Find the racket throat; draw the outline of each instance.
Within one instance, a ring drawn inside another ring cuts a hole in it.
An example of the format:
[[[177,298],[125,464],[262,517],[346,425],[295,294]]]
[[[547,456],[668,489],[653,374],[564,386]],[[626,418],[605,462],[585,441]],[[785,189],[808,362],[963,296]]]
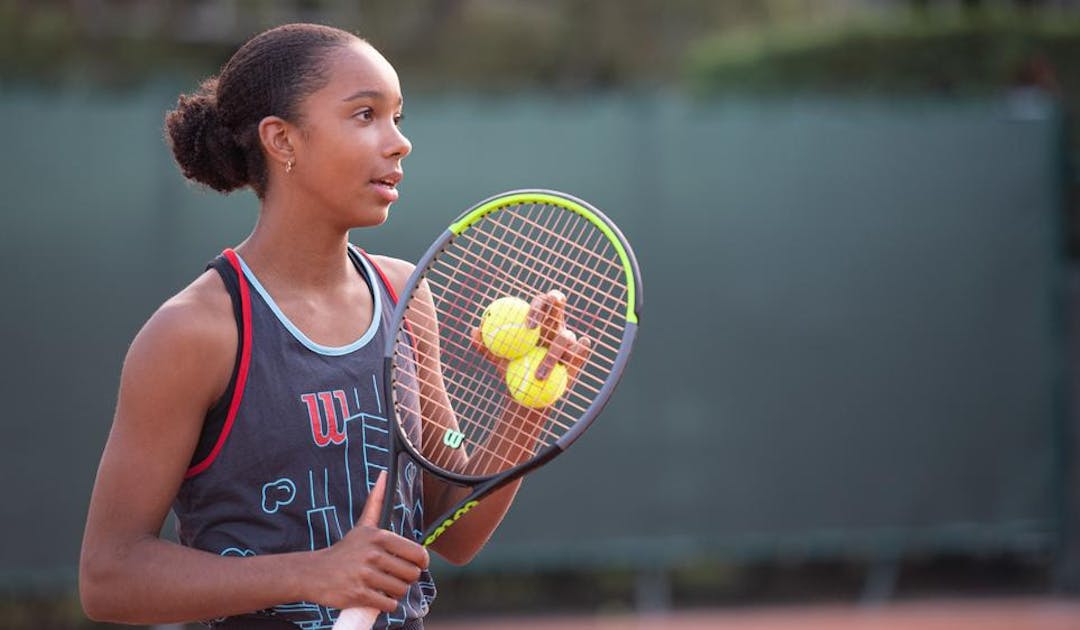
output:
[[[469,500],[460,507],[445,516],[437,527],[424,539],[423,544],[426,548],[430,546],[461,518],[479,504],[479,500]]]

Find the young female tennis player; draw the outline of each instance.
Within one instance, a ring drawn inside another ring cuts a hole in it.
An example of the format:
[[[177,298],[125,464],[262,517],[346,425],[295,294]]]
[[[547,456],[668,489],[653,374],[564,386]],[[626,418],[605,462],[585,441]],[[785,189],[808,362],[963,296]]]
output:
[[[222,628],[330,627],[339,608],[374,607],[386,612],[378,622],[418,629],[435,593],[426,550],[409,537],[424,528],[424,518],[450,508],[454,489],[424,477],[412,464],[402,468],[393,523],[402,536],[377,528],[387,442],[387,401],[382,400],[382,354],[394,301],[413,268],[406,262],[366,254],[348,243],[349,230],[382,224],[398,194],[403,161],[412,147],[401,131],[402,95],[396,71],[371,45],[351,34],[330,27],[298,24],[274,28],[251,39],[195,94],[182,96],[166,120],[167,137],[184,176],[223,193],[250,186],[261,201],[259,219],[248,238],[213,261],[209,269],[155,312],[134,340],[124,364],[117,409],[92,496],[81,557],[80,588],[84,609],[93,619],[142,624],[207,620]],[[513,484],[484,500],[432,547],[452,562],[465,563],[484,545],[510,505],[519,484]],[[570,359],[584,351],[563,324],[561,296],[554,292],[534,300],[532,314],[561,339]],[[177,512],[180,546],[158,537],[169,509]]]

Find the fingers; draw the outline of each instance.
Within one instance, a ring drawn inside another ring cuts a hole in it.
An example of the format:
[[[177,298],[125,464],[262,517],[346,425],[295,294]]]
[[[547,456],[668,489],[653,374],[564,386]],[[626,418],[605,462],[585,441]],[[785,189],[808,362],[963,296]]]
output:
[[[540,345],[549,346],[554,340],[561,330],[565,328],[565,315],[566,297],[560,290],[552,290],[545,293],[539,294],[533,298],[527,321],[528,328],[534,328],[541,325]]]
[[[404,589],[410,584],[417,581],[420,577],[423,570],[427,566],[425,562],[422,566],[393,555],[387,555],[380,558],[379,563],[382,572],[381,575],[386,577],[388,583],[401,582]],[[390,590],[382,589],[386,592],[390,593]],[[381,587],[377,582],[374,586]]]
[[[377,592],[382,593],[390,597],[395,603],[404,597],[410,585],[418,580],[421,575],[421,568],[416,565],[389,555],[383,555],[366,568],[363,580],[366,587]]]
[[[358,595],[366,600],[363,605],[371,605],[388,612],[392,611],[397,607],[398,603],[407,593],[410,584],[385,573],[370,569],[360,572],[364,574],[363,581],[364,586],[359,590]]]
[[[565,294],[558,290],[552,290],[545,293],[536,295],[531,302],[527,323],[530,328],[541,326],[540,344],[549,348],[547,355],[537,370],[537,378],[545,380],[556,364],[561,363],[567,367],[569,378],[573,381],[591,355],[592,340],[586,337],[578,338],[574,332],[566,328],[565,319],[565,312],[567,301]]]
[[[526,320],[526,327],[531,328],[541,327],[541,332],[538,344],[545,347],[550,347],[559,336],[567,332],[565,325],[565,310],[567,298],[560,290],[551,290],[545,293],[538,294],[530,301],[530,307]],[[488,361],[497,365],[504,365],[507,361],[495,355],[484,344],[482,329],[474,326],[471,331],[471,342],[474,350],[480,354]]]
[[[316,573],[328,580],[318,591],[328,604],[340,608],[364,606],[386,611],[394,610],[411,585],[419,579],[422,571],[428,568],[430,560],[427,550],[418,543],[378,527],[384,499],[387,495],[388,473],[383,470],[379,475],[369,494],[357,523],[342,539],[316,556]]]
[[[567,351],[570,347],[576,343],[576,336],[572,331],[564,329],[557,334],[552,341],[547,353],[536,370],[536,375],[538,379],[543,380],[547,378],[551,370]]]
[[[536,374],[538,379],[542,380],[546,379],[556,364],[561,363],[566,367],[569,381],[573,381],[591,354],[592,342],[588,337],[578,338],[572,331],[564,329],[554,340],[546,356],[537,369]]]
[[[371,527],[378,527],[379,523],[386,490],[387,472],[381,471],[372,489],[367,498],[362,512],[358,522],[359,525]]]
[[[373,538],[374,546],[366,555],[366,561],[360,573],[360,582],[369,596],[368,603],[388,612],[394,610],[407,592],[410,585],[419,579],[422,571],[429,566],[429,557],[426,549],[414,542],[387,531],[380,531]]]
[[[504,360],[490,352],[483,340],[482,328],[478,327],[473,327],[471,338],[474,350],[481,354],[488,362],[498,365]]]
[[[326,598],[321,601],[310,599],[328,607],[341,609],[341,612],[333,627],[338,630],[366,630],[372,628],[379,612],[394,612],[397,608],[399,602],[383,592],[371,588],[360,587],[350,589],[347,594],[335,593],[334,597]]]
[[[526,323],[529,328],[541,327],[539,345],[548,348],[548,353],[537,369],[536,376],[541,380],[546,379],[556,364],[561,363],[566,367],[569,380],[573,381],[591,356],[593,341],[587,337],[577,338],[577,335],[566,327],[566,316],[567,296],[561,291],[554,289],[544,293],[535,295],[531,301]],[[477,327],[471,330],[471,341],[474,349],[488,361],[499,366],[505,366],[506,361],[492,354],[484,343],[481,329]]]
[[[403,581],[406,585],[418,579],[420,571],[428,567],[430,559],[427,550],[419,544],[388,531],[377,529],[386,491],[388,473],[382,470],[368,496],[358,523],[358,527],[373,529],[369,534],[371,546],[367,560],[368,567],[372,570],[371,580],[378,578],[376,584],[368,584],[393,595],[390,591],[381,588],[380,582],[391,577],[393,581]]]
[[[423,570],[429,566],[429,558],[427,550],[417,543],[385,530],[374,529],[366,526],[357,526],[344,539],[326,551],[333,553],[331,571],[319,571],[323,575],[331,575],[339,581],[336,586],[325,588],[320,591],[336,599],[326,602],[337,607],[352,606],[370,606],[386,611],[394,610],[411,585],[419,579]]]
[[[565,357],[562,361],[567,368],[568,374],[568,379],[571,383],[575,381],[577,376],[582,368],[588,360],[591,354],[593,344],[591,339],[587,337],[582,337],[573,344],[563,356]]]
[[[427,550],[420,544],[388,531],[382,530],[377,534],[376,543],[394,558],[425,570],[429,565],[430,558]],[[391,568],[401,566],[399,563],[387,561],[380,565]]]

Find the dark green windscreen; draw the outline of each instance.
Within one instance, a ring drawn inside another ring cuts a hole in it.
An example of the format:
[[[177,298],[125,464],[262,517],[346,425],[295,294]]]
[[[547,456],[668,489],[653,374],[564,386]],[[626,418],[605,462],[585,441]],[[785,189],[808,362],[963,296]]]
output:
[[[529,98],[498,100],[412,96],[405,130],[415,145],[389,224],[353,234],[353,241],[374,252],[415,259],[458,212],[498,191],[527,187],[560,189],[590,201],[618,222],[636,250],[645,281],[640,340],[624,380],[604,415],[567,455],[529,479],[502,528],[474,565],[672,562],[700,553],[718,557],[940,549],[1045,548],[1059,527],[1060,479],[1056,459],[1060,339],[1058,317],[1060,190],[1059,122],[1053,112],[1010,103],[775,101],[689,103],[673,97]],[[160,90],[119,98],[7,94],[0,104],[7,150],[0,153],[4,208],[0,214],[5,458],[6,500],[0,503],[0,575],[7,584],[69,582],[74,573],[90,489],[111,419],[121,362],[129,340],[157,305],[200,272],[205,261],[246,235],[258,207],[249,192],[223,197],[184,184],[161,138],[161,120],[176,91]]]

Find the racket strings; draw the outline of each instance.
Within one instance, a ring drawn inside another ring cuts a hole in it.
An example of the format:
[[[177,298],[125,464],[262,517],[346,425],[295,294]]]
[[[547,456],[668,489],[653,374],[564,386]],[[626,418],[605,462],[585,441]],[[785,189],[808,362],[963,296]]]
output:
[[[624,270],[618,257],[610,248],[610,243],[600,230],[589,230],[588,240],[582,243],[583,233],[594,225],[578,218],[578,233],[574,235],[563,235],[557,227],[551,229],[530,218],[527,214],[521,214],[519,218],[523,228],[530,228],[534,229],[533,241],[548,254],[556,258],[560,255],[564,258],[563,262],[578,265],[577,268],[591,273],[596,280],[601,281],[608,277],[611,287],[626,288],[617,283],[617,279],[624,277]],[[493,223],[498,228],[517,237],[524,243],[528,243],[529,236],[520,230],[513,230],[511,224]],[[561,218],[568,222],[576,218],[564,212]],[[538,256],[539,260],[544,260],[545,256]],[[621,299],[619,295],[613,299]]]
[[[574,289],[587,289],[594,299],[599,296],[607,299],[608,316],[622,319],[625,315],[625,284],[618,281],[625,276],[621,264],[611,263],[618,258],[606,238],[598,229],[589,235],[591,241],[570,240],[546,227],[522,217],[523,227],[534,227],[534,232],[530,233],[502,223],[494,223],[478,227],[477,234],[473,236],[473,242],[481,247],[482,253],[490,256],[505,255],[507,245],[520,248],[529,254],[532,264],[526,268],[541,279],[547,274],[554,274],[553,281],[576,282],[579,286]],[[559,239],[550,246],[544,246],[543,236],[551,236]],[[583,219],[578,222],[578,228],[594,227]],[[596,269],[600,260],[607,264],[606,270]],[[606,251],[598,252],[596,247],[602,243]],[[578,271],[578,275],[571,275],[567,267]],[[477,236],[486,236],[484,241]],[[507,235],[513,236],[514,240],[510,240]]]
[[[572,275],[564,269],[546,264],[544,260],[538,257],[537,264],[528,270],[539,277],[541,272],[545,273],[549,284],[565,287],[571,297],[589,295],[588,311],[595,317],[600,317],[614,325],[611,331],[601,330],[608,338],[611,350],[617,350],[618,343],[621,339],[625,317],[626,289],[625,284],[621,285],[619,293],[598,291],[594,283],[608,279],[594,274],[584,277]],[[481,270],[492,265],[492,259],[503,254],[498,247],[487,244],[489,238],[477,238],[451,260],[443,260],[440,265],[431,267],[428,277],[432,282],[431,273],[437,274],[442,282],[452,286],[455,279],[469,270]],[[538,280],[522,277],[527,275],[524,269],[511,269],[507,280],[520,294],[534,291]],[[471,298],[475,289],[470,288],[462,297]],[[486,293],[496,297],[496,287],[490,287]],[[454,290],[448,287],[445,293],[450,294]],[[601,338],[593,341],[605,340]]]
[[[439,353],[445,358],[448,354],[454,356],[460,356],[465,353],[476,352],[477,348],[470,337],[467,341],[460,338],[443,339],[443,343]],[[581,387],[593,396],[597,395],[603,382],[598,380],[595,375],[582,371],[579,375]],[[475,386],[474,391],[486,380],[482,376],[483,372],[479,371],[474,372],[463,371],[459,378],[469,382]],[[420,324],[412,325],[413,329],[432,334],[437,334],[438,330]],[[584,413],[586,406],[578,406],[573,409],[580,413]],[[400,353],[396,355],[402,359],[408,359],[406,355]],[[559,425],[564,429],[569,429],[569,425]],[[455,322],[459,324],[465,324],[458,318]],[[573,406],[572,402],[567,404]]]
[[[430,378],[418,377],[417,381],[421,384],[417,387],[411,387],[398,383],[403,392],[415,395],[422,404],[438,405],[442,402],[435,396],[430,395],[424,392],[431,391],[423,386],[435,387],[439,384],[434,382]],[[491,415],[495,410],[491,407],[496,406],[499,411],[503,409],[502,405],[496,405],[485,400],[479,401],[487,404],[477,404],[477,396],[459,398],[460,405],[454,411],[468,411],[473,416]],[[556,439],[572,427],[572,423],[562,423],[552,417],[549,421],[553,428],[544,431],[548,436]],[[486,379],[474,378],[468,380],[466,384],[471,385],[474,393],[491,383]],[[578,414],[583,414],[587,408],[578,406],[573,408]]]
[[[563,269],[549,265],[541,265],[545,262],[543,253],[535,254],[522,247],[540,265],[531,266],[542,275],[551,279],[550,285],[563,285],[572,296],[589,296],[589,304],[582,304],[582,299],[578,300],[577,308],[567,308],[568,319],[571,323],[576,309],[588,313],[591,319],[601,318],[606,322],[618,322],[617,328],[609,333],[604,326],[587,326],[596,330],[588,331],[600,345],[609,340],[608,348],[612,353],[616,353],[623,334],[624,313],[626,297],[625,284],[621,284],[619,294],[598,292],[596,286],[606,279],[590,271],[590,265],[574,267],[583,271],[581,278],[572,276]],[[485,235],[485,228],[504,228],[504,224],[491,222],[486,226],[479,226],[470,244],[481,245],[481,252],[473,252],[471,248],[466,246],[460,259],[463,265],[469,265],[478,270],[497,265],[501,253],[497,246],[490,246],[486,242],[498,238],[498,234],[482,239]],[[508,279],[516,282],[518,289],[524,292],[535,292],[536,279],[530,283],[515,278],[526,274],[510,273]],[[519,238],[524,238],[527,242],[542,241],[543,234],[529,234],[521,231],[511,230]],[[499,287],[491,286],[486,299],[495,298],[500,292]],[[609,246],[603,234],[594,229],[592,237],[603,240],[604,245]],[[592,225],[581,218],[579,227]],[[563,240],[568,244],[574,245],[583,250],[581,244]],[[608,251],[608,258],[616,258],[615,253]],[[561,216],[577,216],[562,211]],[[549,248],[545,252],[554,252]]]
[[[443,436],[439,434],[436,427],[431,427],[428,432],[432,434],[422,438],[421,445],[413,444],[414,448],[423,454],[428,461],[441,468],[463,474],[480,475],[490,475],[525,462],[536,454],[537,448],[515,443],[511,437],[493,435],[495,443],[490,439],[485,441],[475,440],[464,440],[463,445],[467,442],[471,442],[467,451],[470,457],[458,464],[454,464],[454,452],[449,449],[439,447]],[[541,426],[537,432],[544,431]],[[492,463],[498,464],[493,468]],[[508,443],[509,447],[502,445]]]
[[[588,334],[596,349],[604,350],[616,355],[623,334],[622,311],[611,306],[616,297],[611,296],[603,302],[596,299],[598,295],[592,292],[590,304],[582,304],[578,296],[590,294],[591,288],[587,283],[569,281],[569,276],[564,276],[568,281],[560,283],[569,293],[571,303],[567,311],[567,322],[570,326]],[[473,302],[478,299],[491,300],[506,294],[525,294],[535,291],[534,287],[516,278],[523,274],[510,274],[511,287],[506,290],[492,284],[479,297],[477,289],[468,286],[459,291],[449,287],[442,296],[451,302]],[[429,282],[451,286],[454,280],[468,264],[472,269],[482,269],[490,264],[490,257],[464,250],[457,258],[457,264],[447,267],[441,266],[433,267],[428,275]],[[469,312],[460,314],[447,312],[453,319],[470,321],[477,317],[477,313]],[[598,318],[615,325],[598,326],[586,320]],[[621,299],[625,305],[625,290]]]
[[[482,417],[505,413],[505,406],[474,395],[461,397],[455,411],[467,417]],[[438,398],[424,392],[436,391],[439,384],[431,382],[429,378],[419,377],[420,385],[413,387],[399,384],[403,391],[414,395],[422,403],[434,407],[444,404]],[[555,418],[548,418],[549,426],[542,426],[537,433],[545,439],[544,443],[555,441],[571,427]],[[474,429],[466,434],[465,440],[472,446],[478,447],[481,441],[480,437],[475,434],[476,424],[464,426],[465,430]],[[469,384],[474,393],[489,386],[489,382],[483,379],[472,379]],[[579,414],[585,413],[585,407],[578,407],[574,410]],[[445,462],[432,459],[433,463],[443,467]],[[425,369],[421,374],[428,374]]]
[[[509,244],[506,249],[510,251],[517,251],[512,248],[517,247],[527,255],[533,256],[534,261],[543,261],[552,257],[550,256],[558,256],[562,261],[571,260],[571,258],[551,247],[543,247],[541,252],[531,251],[529,247],[526,247],[519,244],[519,240],[524,240],[528,243],[539,243],[543,244],[550,239],[547,237],[556,237],[554,229],[560,229],[570,234],[570,238],[561,238],[562,243],[576,246],[580,249],[579,243],[583,240],[580,233],[583,229],[582,225],[588,222],[581,221],[576,232],[569,232],[564,226],[556,224],[553,230],[542,225],[545,233],[534,235],[526,235],[520,230],[506,230],[506,226],[502,223],[487,222],[486,227],[496,229],[501,228],[503,232],[513,234],[516,238],[512,240],[504,238]],[[505,252],[499,248],[493,248],[489,245],[480,252],[483,254],[487,254],[487,256],[474,255],[471,259],[466,259],[467,262],[474,263],[474,267],[481,266],[493,266],[492,260]],[[512,272],[503,276],[512,279],[526,278],[524,282],[520,282],[520,284],[525,284],[529,282],[528,274],[521,273],[521,263],[507,266]],[[584,402],[584,405],[578,405],[572,404],[563,406],[578,407],[570,410],[574,412],[574,416],[579,417],[587,407],[588,402],[593,398],[598,390],[598,388],[589,388],[593,390]],[[584,294],[591,288],[588,284],[595,284],[586,280],[579,289],[574,285],[574,288],[567,287],[571,292]],[[482,242],[478,236],[484,236],[485,230],[478,229],[473,231],[473,239],[471,243],[484,243],[491,240],[490,235],[489,238]],[[490,283],[488,295],[484,299],[489,300],[504,292],[498,290],[494,283]],[[571,217],[577,216],[570,213],[560,211],[555,215],[565,223],[569,222]],[[562,271],[549,263],[546,268],[540,270],[542,275],[555,275],[550,273],[552,270]],[[584,383],[590,375],[590,370],[586,369],[579,375],[579,382]],[[535,219],[531,221],[526,221],[526,224],[540,225]],[[601,239],[601,236],[595,234],[591,237],[593,241]],[[596,335],[594,331],[588,331],[588,332],[600,340],[600,336]],[[479,273],[478,276],[482,277],[491,273]],[[598,352],[592,356],[594,359],[600,356]],[[606,374],[610,369],[606,367],[603,371]],[[586,239],[585,242],[587,246],[591,242]],[[603,379],[595,379],[602,384]],[[569,277],[563,274],[563,280]],[[553,211],[548,208],[549,215]],[[504,217],[512,215],[507,214],[503,214]],[[565,281],[563,284],[573,284]],[[587,265],[581,269],[588,269]],[[600,242],[606,243],[606,239]],[[535,288],[529,288],[529,290],[535,290]],[[596,328],[594,325],[589,328]],[[465,251],[470,251],[467,247]],[[445,338],[447,335],[441,335]],[[444,260],[446,256],[444,252]]]
[[[618,348],[618,343],[621,339],[621,328],[606,329],[598,328],[589,335],[595,349],[606,350],[616,354]],[[468,313],[447,312],[448,322],[458,324],[471,323],[475,320],[475,325],[479,325],[479,315]],[[500,294],[493,292],[484,292],[490,301],[506,295],[522,295],[531,288],[523,284],[515,284],[509,292]],[[475,292],[465,293],[447,291],[443,296],[459,300],[476,298]],[[443,281],[452,277],[444,272],[437,270],[433,270],[427,277],[439,276]],[[568,327],[574,330],[573,323],[577,323],[568,315]],[[440,318],[440,326],[444,322]]]
[[[435,308],[434,318],[424,314],[431,306],[407,304],[409,335],[399,331],[397,361],[409,364],[416,377],[402,393],[401,400],[411,399],[430,410],[450,405],[452,425],[426,426],[414,448],[435,466],[461,474],[487,476],[521,465],[566,434],[589,409],[612,373],[625,331],[628,289],[625,268],[608,236],[583,216],[556,205],[509,206],[492,212],[450,241],[428,266],[424,276]],[[566,392],[545,410],[519,412],[523,408],[511,405],[506,379],[478,348],[473,336],[486,306],[496,299],[510,295],[527,300],[556,288],[566,294],[565,320],[567,328],[592,342],[589,354]],[[438,357],[424,357],[414,343],[412,333],[438,341]],[[440,365],[437,375],[424,365]]]
[[[562,274],[553,269],[550,276],[553,280],[553,284],[563,288],[564,292],[571,295],[583,291],[593,291],[594,285],[590,285],[587,279],[585,280]],[[591,310],[594,316],[600,316],[606,318],[623,313],[618,308],[612,304],[618,297],[595,292],[592,296],[594,300]],[[465,252],[466,256],[462,256],[462,263],[481,264],[487,258],[483,254],[491,255],[493,252],[484,252],[477,254],[470,252]],[[610,339],[616,347],[620,338],[621,328],[610,335]],[[529,283],[524,281],[516,283],[520,291],[527,291],[530,287]],[[602,337],[597,341],[605,341]]]
[[[396,399],[401,417],[419,417],[421,409],[427,402],[430,408],[443,405],[443,401],[425,392],[436,392],[441,384],[419,375],[430,373],[417,367],[418,374],[410,373],[409,382],[401,379],[394,382]],[[499,443],[493,446],[484,444],[480,438],[468,435],[463,441],[469,445],[468,453],[488,455],[488,461],[502,462],[503,469],[512,467],[528,459],[535,454],[539,447],[529,449],[512,444],[518,454],[507,454],[499,449]],[[456,472],[464,472],[464,466],[452,466],[453,451],[437,447],[443,436],[438,434],[432,439],[423,439],[418,443],[406,435],[416,451],[422,453],[429,461],[442,468]],[[400,362],[423,364],[425,356],[409,342],[403,342],[399,339],[395,355]],[[472,417],[480,417],[486,414],[502,413],[502,407],[490,401],[480,401],[487,403],[487,408],[481,408],[474,405],[459,406],[458,410]],[[479,470],[471,460],[468,466],[472,474],[482,475],[497,473],[498,469],[483,468]],[[554,432],[541,426],[537,432],[545,437],[557,439],[564,431]],[[408,406],[412,414],[406,414],[400,406]],[[449,427],[435,427],[425,424],[429,429],[441,428],[443,432]],[[415,330],[419,327],[411,324],[410,329]],[[418,401],[415,403],[405,403],[401,401]],[[458,427],[466,430],[470,427]],[[425,388],[421,383],[430,386]]]
[[[552,207],[541,206],[537,218],[531,218],[528,213],[519,213],[513,218],[524,228],[532,228],[534,233],[527,236],[519,231],[512,232],[517,236],[530,240],[537,245],[545,246],[550,243],[560,244],[574,248],[575,252],[581,255],[591,256],[587,261],[578,260],[574,261],[590,267],[582,267],[589,271],[604,271],[620,273],[622,269],[621,264],[605,252],[597,251],[594,245],[582,242],[585,230],[597,242],[608,243],[600,231],[589,229],[595,227],[590,223],[573,215],[559,211],[551,227],[540,222],[551,214]],[[492,222],[480,227],[482,232],[486,229],[508,230],[515,222]],[[569,223],[577,224],[576,231],[572,232],[564,226]],[[555,249],[548,246],[549,251]],[[546,216],[544,210],[549,211]]]
[[[414,449],[423,454],[426,459],[438,467],[460,473],[466,473],[474,475],[490,475],[522,463],[535,456],[546,440],[537,441],[537,437],[556,435],[546,426],[548,421],[537,422],[523,416],[518,416],[509,420],[524,428],[511,435],[499,435],[491,432],[487,439],[481,439],[476,436],[462,440],[462,445],[468,445],[467,452],[470,456],[468,460],[462,460],[455,465],[454,451],[440,446],[446,431],[449,427],[426,425],[430,435],[424,435],[420,444],[413,444]],[[527,438],[533,445],[517,443],[514,438]],[[469,413],[469,409],[459,410],[458,415]],[[427,400],[438,405],[437,401]],[[492,462],[498,465],[492,468]]]
[[[573,294],[588,295],[593,311],[606,319],[623,318],[625,312],[619,305],[625,303],[625,287],[618,287],[617,293],[603,286],[609,279],[598,274],[592,273],[575,276],[568,272],[565,267],[572,267],[575,263],[568,257],[549,262],[542,253],[536,256],[532,271],[539,277],[546,277],[550,284],[564,287],[567,292]],[[495,240],[498,236],[481,234],[475,239],[476,247],[464,252],[461,263],[476,265],[499,255],[498,249],[488,244],[488,239]],[[533,285],[537,280],[524,279],[518,283],[524,288]]]
[[[592,344],[591,362],[597,364],[606,363],[603,374],[597,375],[583,369],[579,374],[578,382],[593,395],[597,393],[605,380],[618,349],[616,335],[622,333],[622,327],[618,326],[615,330],[606,330],[593,324],[581,321],[568,313],[567,323],[570,328],[589,337]],[[441,335],[443,342],[453,344],[453,348],[447,348],[452,356],[460,356],[474,350],[471,334],[473,328],[480,325],[479,315],[472,313],[463,313],[456,309],[441,309],[440,326],[456,326],[470,334],[458,336]],[[448,292],[443,295],[444,298],[479,299],[486,303],[504,295],[530,290],[529,287],[515,285],[509,292],[485,291],[479,298],[472,290],[466,295]],[[571,296],[571,307],[573,304],[573,296]]]
[[[480,320],[471,316],[467,316],[455,311],[447,311],[441,320],[438,329],[420,324],[413,324],[414,328],[435,336],[445,326],[455,327],[461,330],[469,329],[470,335],[467,339],[459,336],[443,338],[443,352],[451,358],[463,356],[476,349],[472,341],[471,334],[472,328],[479,326]],[[590,336],[594,351],[605,350],[615,353],[618,349],[614,344],[604,339],[607,338],[613,340],[612,334],[598,335],[599,341]],[[591,393],[595,394],[603,383],[602,379],[597,380],[594,375],[583,372],[582,375],[585,379],[583,386],[591,388]],[[496,296],[492,296],[489,300],[494,300]]]
[[[496,411],[486,399],[480,399],[476,394],[490,385],[490,378],[465,378],[459,381],[458,385],[469,385],[469,391],[475,395],[460,397],[457,410],[466,410],[475,415],[489,415]],[[556,439],[572,427],[573,422],[561,422],[554,418],[550,421],[555,429],[549,432],[549,436]],[[405,390],[420,396],[420,401],[435,405],[439,402],[435,397],[424,394],[420,391]],[[587,409],[587,405],[577,404],[568,400],[565,407],[579,414],[584,414]],[[438,385],[428,378],[420,378],[421,383],[430,387]],[[599,389],[591,389],[590,393],[594,396],[598,393]]]

